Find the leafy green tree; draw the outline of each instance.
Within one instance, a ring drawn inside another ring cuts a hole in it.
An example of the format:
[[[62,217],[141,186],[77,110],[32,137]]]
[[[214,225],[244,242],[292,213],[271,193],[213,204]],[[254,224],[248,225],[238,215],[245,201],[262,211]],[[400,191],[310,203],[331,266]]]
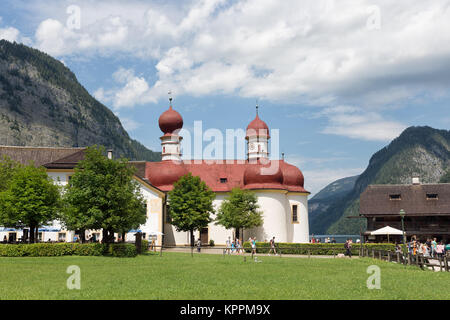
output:
[[[190,173],[180,178],[174,185],[173,190],[168,193],[169,201],[170,201],[169,212],[173,225],[175,226],[177,231],[190,231],[191,245],[192,247],[194,244],[194,231],[206,227],[212,220],[210,216],[214,211],[213,205],[212,203],[215,197],[215,193],[198,177]]]
[[[440,182],[441,183],[450,183],[450,169],[441,177]]]
[[[35,233],[41,225],[48,224],[57,217],[60,203],[60,189],[48,176],[45,169],[41,167],[37,168],[32,164],[25,166],[19,166],[15,168],[7,189],[0,193],[0,224],[9,227],[30,227],[30,242],[35,242]]]
[[[0,192],[7,190],[9,186],[9,184],[14,174],[15,168],[19,167],[21,165],[20,164],[12,160],[8,157],[7,156],[3,156],[3,157],[0,161]]]
[[[259,211],[259,206],[257,202],[257,198],[255,194],[249,191],[238,188],[233,188],[230,193],[221,204],[216,217],[216,224],[222,225],[227,229],[235,228],[236,238],[240,238],[240,229],[246,229],[261,226],[263,223],[262,211]]]
[[[138,183],[133,179],[135,168],[128,165],[126,159],[113,160],[104,156],[104,148],[94,146],[87,149],[85,159],[79,162],[66,189],[63,197],[65,204],[62,217],[62,221],[68,229],[80,231],[83,236],[85,230],[92,229],[97,230],[102,229],[104,243],[114,242],[114,232],[122,234],[138,227],[146,222],[146,216],[145,203]]]

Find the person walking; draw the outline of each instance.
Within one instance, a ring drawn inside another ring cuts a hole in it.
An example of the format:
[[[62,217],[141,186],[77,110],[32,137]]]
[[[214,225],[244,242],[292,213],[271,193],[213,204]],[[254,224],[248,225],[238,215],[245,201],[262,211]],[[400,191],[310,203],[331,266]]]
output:
[[[270,249],[268,254],[270,257],[270,253],[273,252],[276,256],[277,254],[275,246],[275,237],[273,237],[270,241]]]
[[[351,250],[352,244],[350,239],[347,239],[346,244],[345,242],[344,247],[346,250],[346,255],[350,257],[348,258],[351,258]]]
[[[241,246],[240,241],[237,237],[236,239],[236,251],[239,256],[241,252]]]
[[[433,259],[436,255],[437,243],[437,238],[433,238],[433,241],[431,243],[431,256]]]
[[[200,253],[201,251],[201,246],[202,242],[201,244],[201,240],[202,239],[198,238],[197,243],[197,252]]]
[[[229,255],[231,254],[230,249],[231,251],[231,237],[228,237],[228,240],[226,242],[226,251]]]
[[[441,259],[443,257],[444,249],[444,245],[442,241],[436,246],[436,252],[438,259]]]
[[[256,255],[256,237],[251,238],[249,239],[251,243],[252,251],[252,255]]]

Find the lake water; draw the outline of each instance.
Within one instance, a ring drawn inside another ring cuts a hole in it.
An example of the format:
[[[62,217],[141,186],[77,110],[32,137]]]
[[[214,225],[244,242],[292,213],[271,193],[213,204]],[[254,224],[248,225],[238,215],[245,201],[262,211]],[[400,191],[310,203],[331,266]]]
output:
[[[314,235],[315,240],[316,239],[320,239],[320,243],[324,243],[326,238],[329,237],[330,239],[330,240],[334,238],[336,241],[336,243],[345,243],[347,239],[352,239],[354,243],[355,243],[357,239],[360,239],[360,235]],[[310,241],[312,237],[312,235],[311,234],[309,237]]]

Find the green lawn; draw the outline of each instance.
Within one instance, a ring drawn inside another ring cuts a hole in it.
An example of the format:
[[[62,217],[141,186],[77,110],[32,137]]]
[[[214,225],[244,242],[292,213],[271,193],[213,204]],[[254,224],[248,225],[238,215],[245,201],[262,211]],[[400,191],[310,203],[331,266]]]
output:
[[[146,255],[132,258],[88,257],[69,256],[63,257],[29,258],[0,258],[0,299],[206,299],[349,299],[450,299],[450,273],[423,271],[413,266],[408,267],[367,258],[361,259],[317,259],[259,256],[260,263],[255,263],[248,257],[245,263],[243,257],[202,254],[191,255],[182,253],[164,253],[162,257],[158,255]],[[374,264],[381,268],[381,290],[368,290],[365,281],[370,275],[366,273],[367,267]],[[68,290],[65,283],[70,275],[65,272],[69,265],[78,265],[81,270],[81,290]]]

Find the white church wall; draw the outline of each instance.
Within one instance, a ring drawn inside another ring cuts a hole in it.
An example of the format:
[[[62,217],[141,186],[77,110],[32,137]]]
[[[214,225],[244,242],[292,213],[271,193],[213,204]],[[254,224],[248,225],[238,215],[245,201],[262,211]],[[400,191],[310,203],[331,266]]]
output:
[[[286,197],[284,192],[276,190],[269,191],[255,191],[258,198],[258,203],[262,212],[263,210],[263,218],[264,222],[262,227],[254,228],[244,233],[246,242],[249,237],[256,237],[257,241],[263,242],[264,241],[268,241],[275,236],[277,242],[287,242],[285,213],[286,209]]]
[[[227,230],[223,226],[219,225],[215,225],[215,221],[217,214],[216,214],[222,203],[228,194],[224,193],[216,194],[216,197],[213,203],[215,213],[212,215],[213,221],[209,224],[208,228],[208,232],[209,240],[214,240],[215,245],[222,246],[226,245],[226,242],[229,236],[233,240],[234,229]]]
[[[289,222],[293,228],[292,240],[288,242],[301,243],[309,243],[309,231],[308,210],[308,206],[307,195],[302,194],[298,194],[292,193],[293,194],[288,194],[288,196],[290,207],[289,215],[290,219]],[[297,204],[297,209],[298,223],[292,223],[292,206]]]

